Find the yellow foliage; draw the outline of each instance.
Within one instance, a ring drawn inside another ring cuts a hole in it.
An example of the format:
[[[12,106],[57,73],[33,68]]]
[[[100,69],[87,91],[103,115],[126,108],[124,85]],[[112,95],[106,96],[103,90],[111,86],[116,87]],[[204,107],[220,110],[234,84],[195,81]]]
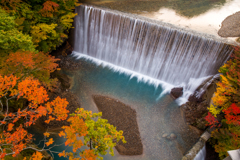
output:
[[[43,40],[45,40],[49,38],[51,35],[51,37],[55,37],[57,36],[57,32],[54,30],[57,25],[58,24],[51,23],[53,24],[49,25],[44,23],[40,23],[35,26],[32,26],[31,29],[31,35],[33,38],[34,45],[35,44],[37,44]]]
[[[208,107],[209,112],[212,113],[213,116],[216,117],[217,117],[218,114],[220,114],[222,109],[220,108],[215,107],[214,105],[210,105],[210,107]]]
[[[220,110],[228,108],[231,103],[230,101],[231,97],[227,95],[235,94],[236,92],[236,91],[228,80],[225,76],[221,75],[221,82],[217,83],[217,91],[215,93],[215,97],[212,98],[213,102],[215,106],[221,106],[222,109]]]
[[[78,13],[69,13],[67,14],[62,16],[60,19],[61,24],[64,26],[64,30],[69,29],[72,27],[73,19],[77,14]]]

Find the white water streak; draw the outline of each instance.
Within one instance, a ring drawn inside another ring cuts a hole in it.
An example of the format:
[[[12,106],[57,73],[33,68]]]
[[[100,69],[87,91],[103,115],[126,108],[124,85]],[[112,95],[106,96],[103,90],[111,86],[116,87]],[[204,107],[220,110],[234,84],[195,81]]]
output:
[[[205,160],[206,154],[206,147],[204,146],[198,153],[195,157],[194,160]]]

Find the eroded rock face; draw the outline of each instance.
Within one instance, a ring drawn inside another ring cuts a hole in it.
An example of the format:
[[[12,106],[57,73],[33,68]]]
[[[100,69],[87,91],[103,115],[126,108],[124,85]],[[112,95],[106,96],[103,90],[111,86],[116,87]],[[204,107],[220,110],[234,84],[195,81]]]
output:
[[[183,87],[179,87],[177,88],[173,88],[170,93],[172,96],[172,97],[176,99],[182,96],[183,94]]]
[[[102,112],[102,118],[103,118],[107,119],[109,123],[115,126],[116,126],[117,130],[121,130],[123,131],[123,135],[128,143],[123,144],[122,142],[119,142],[116,147],[117,151],[122,155],[141,155],[143,152],[143,146],[141,140],[140,133],[138,127],[136,116],[136,111],[129,106],[117,100],[107,97],[99,95],[94,95],[93,98],[100,112]]]
[[[234,14],[229,16],[222,22],[222,26],[218,32],[218,35],[222,37],[240,37],[240,12],[238,12]]]
[[[216,82],[220,81],[219,80],[219,76],[214,76],[216,77],[212,77],[205,81],[203,83],[195,92],[194,94],[189,97],[188,102],[182,105],[181,108],[184,114],[186,122],[191,125],[196,127],[199,129],[204,130],[206,127],[206,122],[204,118],[207,115],[208,109],[207,109],[210,105],[211,98],[213,95],[216,89]],[[205,88],[203,91],[202,88]],[[199,95],[200,92],[200,97]]]

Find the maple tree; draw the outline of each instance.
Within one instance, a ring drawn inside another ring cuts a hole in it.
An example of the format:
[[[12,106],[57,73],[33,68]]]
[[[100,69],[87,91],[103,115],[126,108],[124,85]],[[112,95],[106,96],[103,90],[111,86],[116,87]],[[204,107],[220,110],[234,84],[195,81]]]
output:
[[[13,52],[8,55],[4,57],[4,62],[0,64],[0,74],[5,75],[13,74],[19,78],[22,79],[28,77],[26,76],[31,76],[38,79],[44,87],[45,87],[50,90],[53,90],[57,85],[57,79],[52,79],[50,78],[50,74],[56,70],[58,66],[56,62],[60,59],[57,59],[50,55],[46,54],[42,52],[35,53],[30,51],[16,51],[18,52]]]
[[[62,99],[58,97],[52,101],[48,102],[49,99],[47,93],[46,88],[42,87],[39,81],[31,77],[27,77],[24,79],[19,81],[19,78],[13,75],[7,76],[0,76],[0,99],[1,109],[0,116],[1,114],[0,126],[2,127],[2,131],[0,134],[0,158],[2,158],[6,155],[12,155],[13,157],[20,153],[23,150],[29,148],[37,150],[36,148],[30,147],[28,145],[32,140],[32,135],[27,132],[26,128],[34,124],[35,124],[36,120],[43,116],[48,116],[48,119],[44,122],[48,123],[52,120],[66,120],[68,111],[66,108],[68,103],[66,99]],[[17,108],[16,110],[10,106],[11,102],[22,98],[28,100],[28,104],[22,108]]]

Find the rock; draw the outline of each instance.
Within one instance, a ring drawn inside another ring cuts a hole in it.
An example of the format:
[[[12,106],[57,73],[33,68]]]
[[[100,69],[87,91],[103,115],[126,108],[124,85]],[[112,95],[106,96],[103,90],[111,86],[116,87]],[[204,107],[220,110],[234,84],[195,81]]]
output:
[[[178,88],[173,88],[170,93],[173,97],[174,98],[176,99],[182,96],[183,94],[183,88],[181,87],[176,87]]]
[[[227,19],[226,17],[222,23],[222,26],[218,32],[218,35],[222,37],[240,37],[240,12],[238,12],[234,14],[227,17]]]
[[[186,123],[193,126],[199,128],[197,129],[204,130],[206,127],[206,122],[204,118],[207,114],[208,110],[207,108],[210,106],[211,98],[213,95],[216,89],[216,82],[220,81],[219,80],[219,76],[218,75],[212,76],[214,77],[209,78],[202,83],[195,92],[194,94],[189,97],[189,101],[181,106],[181,110],[183,113],[184,118],[185,116]]]
[[[102,112],[102,118],[103,118],[107,119],[109,123],[115,126],[116,126],[117,130],[122,130],[123,132],[123,136],[124,136],[127,143],[123,144],[124,143],[120,142],[116,145],[116,150],[122,155],[141,155],[143,152],[143,146],[137,122],[137,116],[136,111],[129,106],[119,101],[109,97],[98,95],[94,95],[93,98],[96,105],[99,111]]]
[[[189,128],[194,131],[194,132],[200,136],[202,136],[200,135],[204,132],[203,131],[198,129],[198,128],[191,125],[189,125]],[[204,129],[203,127],[202,129]]]
[[[67,76],[60,71],[57,70],[52,73],[51,74],[52,79],[53,78],[57,78],[60,82],[61,86],[60,84],[60,89],[63,91],[67,91],[68,88],[70,88],[70,79],[67,77],[69,76]]]
[[[173,133],[171,133],[167,138],[167,139],[172,140],[176,139],[178,137]]]
[[[193,94],[189,96],[188,101],[191,102],[195,103],[199,103],[203,101],[202,97],[199,97],[194,94]]]
[[[166,133],[165,133],[161,136],[164,138],[165,138],[169,135]]]

